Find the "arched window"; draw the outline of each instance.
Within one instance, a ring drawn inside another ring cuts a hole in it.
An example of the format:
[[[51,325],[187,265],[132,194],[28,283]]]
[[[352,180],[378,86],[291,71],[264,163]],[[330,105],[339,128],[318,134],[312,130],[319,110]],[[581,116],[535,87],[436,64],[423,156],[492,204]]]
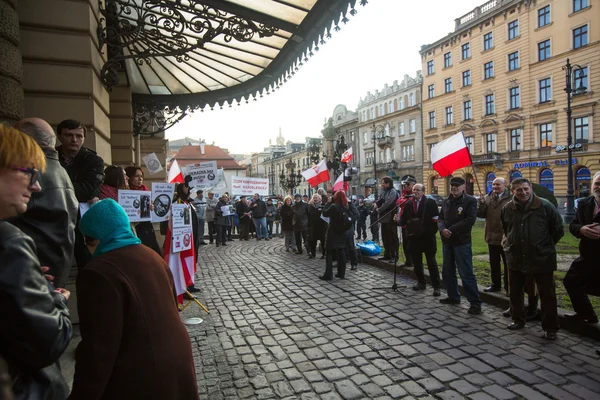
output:
[[[404,101],[403,97],[402,99],[401,97],[399,100],[399,109],[401,110],[405,108]]]
[[[390,136],[390,126],[388,122],[385,126],[385,136],[388,137]]]
[[[591,176],[590,170],[586,167],[581,167],[575,172],[576,188],[576,193],[579,198],[586,197],[590,196]]]
[[[385,162],[387,163],[391,162],[391,150],[392,149],[388,148],[386,150],[385,159],[386,157]]]
[[[521,178],[522,178],[522,173],[520,171],[516,170],[515,170],[510,173],[510,182],[511,182],[516,179]]]
[[[366,113],[367,116],[367,119],[371,119],[371,115],[370,110],[368,110],[366,111],[367,115]]]
[[[552,170],[548,168],[547,169],[543,169],[540,173],[540,185],[546,188],[552,192],[554,192],[554,174]]]
[[[411,93],[409,95],[409,106],[414,106],[414,95],[415,94]]]
[[[393,101],[393,110],[397,110],[398,108],[398,101],[399,100],[395,99]]]
[[[386,104],[388,103],[384,104],[384,114],[388,114],[389,113],[388,104]]]
[[[491,172],[487,174],[486,179],[486,193],[490,193],[492,190],[492,186],[493,182],[496,178],[496,177],[495,173]]]
[[[384,114],[383,104],[382,106],[380,103],[379,108],[379,116],[383,116]]]

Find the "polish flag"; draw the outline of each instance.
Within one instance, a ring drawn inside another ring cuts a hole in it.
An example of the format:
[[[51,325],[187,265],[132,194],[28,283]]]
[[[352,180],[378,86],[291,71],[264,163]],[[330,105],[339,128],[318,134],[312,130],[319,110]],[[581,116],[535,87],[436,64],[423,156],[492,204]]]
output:
[[[338,190],[342,190],[345,192],[347,192],[349,184],[348,186],[348,184],[345,180],[344,182],[344,176],[342,173],[337,179],[334,184],[333,188],[333,192],[340,191]]]
[[[168,175],[167,182],[170,183],[184,183],[184,178],[180,168],[177,161],[178,160],[174,160],[169,170]]]
[[[324,158],[320,163],[313,167],[306,170],[301,173],[311,187],[315,187],[319,184],[330,180],[329,172],[327,168],[327,164]]]
[[[348,163],[352,161],[353,157],[352,147],[349,148],[349,149],[342,154],[341,161],[342,162]]]
[[[433,169],[438,172],[441,177],[449,176],[456,170],[460,168],[472,165],[471,157],[462,132],[458,132],[458,133],[440,142],[431,148],[431,160]]]
[[[183,294],[187,291],[187,287],[194,284],[194,276],[196,269],[195,262],[194,244],[192,238],[191,248],[180,252],[171,252],[171,246],[172,238],[171,229],[167,227],[163,252],[165,261],[168,265],[173,276],[175,288],[179,303],[183,305]]]

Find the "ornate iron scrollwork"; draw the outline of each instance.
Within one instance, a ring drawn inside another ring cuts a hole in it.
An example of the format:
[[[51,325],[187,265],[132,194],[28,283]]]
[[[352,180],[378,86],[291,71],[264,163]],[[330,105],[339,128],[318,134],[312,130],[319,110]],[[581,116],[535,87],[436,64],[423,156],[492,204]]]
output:
[[[134,112],[133,121],[133,130],[134,136],[140,135],[144,137],[151,137],[165,131],[184,118],[189,113],[195,111],[189,108],[182,108],[178,106],[167,106],[153,103],[147,104],[134,104],[133,111]]]
[[[243,42],[250,41],[256,33],[261,37],[271,36],[279,29],[263,24],[258,24],[250,20],[222,11],[215,7],[203,4],[201,0],[105,0],[105,8],[102,7],[102,0],[99,0],[100,11],[103,16],[98,32],[100,47],[107,44],[109,57],[101,71],[101,82],[109,90],[119,82],[118,74],[119,68],[126,59],[134,59],[138,65],[151,64],[153,58],[171,56],[179,62],[189,61],[188,53],[202,47],[216,37],[222,35],[225,41],[229,42],[233,39]]]

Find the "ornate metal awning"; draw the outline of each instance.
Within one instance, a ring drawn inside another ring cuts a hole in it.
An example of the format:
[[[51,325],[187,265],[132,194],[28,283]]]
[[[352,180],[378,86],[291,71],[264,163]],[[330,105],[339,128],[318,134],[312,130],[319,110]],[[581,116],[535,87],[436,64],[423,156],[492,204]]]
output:
[[[339,23],[348,23],[348,16],[356,14],[356,0],[99,0],[103,20],[98,31],[99,43],[107,45],[108,59],[101,71],[102,82],[108,90],[119,83],[119,77],[125,72],[133,94],[134,134],[151,135],[164,131],[192,111],[229,104],[247,102],[277,89],[291,77],[331,36],[331,32],[340,30]],[[360,5],[365,5],[368,0],[359,0]]]

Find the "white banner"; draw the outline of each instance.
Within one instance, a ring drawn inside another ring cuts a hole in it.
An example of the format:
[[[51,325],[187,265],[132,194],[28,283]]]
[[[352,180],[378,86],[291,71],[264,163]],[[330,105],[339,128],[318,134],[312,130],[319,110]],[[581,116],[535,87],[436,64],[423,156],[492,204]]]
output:
[[[231,194],[235,196],[236,195],[242,195],[246,196],[251,195],[257,193],[261,196],[267,196],[269,193],[269,183],[267,178],[241,177],[235,176],[231,176]]]
[[[118,203],[125,211],[131,222],[138,222],[151,221],[151,191],[125,190],[118,190]]]
[[[194,191],[199,190],[210,190],[215,186],[218,180],[218,174],[216,161],[208,161],[196,164],[190,164],[183,167],[183,176],[190,175],[193,180],[188,184]]]
[[[154,208],[151,214],[152,215],[151,222],[160,222],[168,220],[175,188],[175,184],[152,182],[152,201]]]
[[[163,170],[163,168],[156,154],[152,153],[147,155],[142,158],[148,169],[151,176],[152,175]]]
[[[171,253],[179,252],[190,249],[192,240],[193,232],[191,216],[191,212],[189,206],[185,204],[173,204],[172,209],[172,242]]]

